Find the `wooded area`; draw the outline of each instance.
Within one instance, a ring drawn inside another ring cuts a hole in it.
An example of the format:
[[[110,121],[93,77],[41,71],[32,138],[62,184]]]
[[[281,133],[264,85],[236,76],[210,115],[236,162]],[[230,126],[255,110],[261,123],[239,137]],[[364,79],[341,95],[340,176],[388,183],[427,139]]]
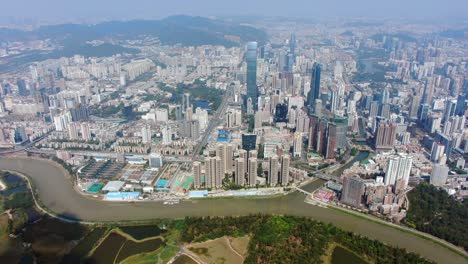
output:
[[[407,195],[410,201],[410,207],[405,222],[406,224],[419,230],[436,236],[461,247],[468,251],[468,204],[466,200],[462,203],[450,197],[446,191],[426,183],[420,184]]]
[[[404,249],[393,248],[378,241],[359,236],[350,232],[346,232],[332,225],[319,222],[310,219],[290,216],[275,216],[253,215],[244,217],[206,218],[186,218],[181,228],[182,240],[186,242],[211,240],[225,235],[236,237],[248,234],[251,238],[249,245],[249,254],[244,263],[321,263],[321,257],[331,242],[335,242],[347,248],[366,259],[376,263],[431,263],[413,253],[409,253]]]

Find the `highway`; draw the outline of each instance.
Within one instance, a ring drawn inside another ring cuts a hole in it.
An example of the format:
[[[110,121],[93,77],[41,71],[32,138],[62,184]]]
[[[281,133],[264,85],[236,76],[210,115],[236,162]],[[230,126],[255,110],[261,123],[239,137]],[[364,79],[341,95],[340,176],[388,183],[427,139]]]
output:
[[[230,89],[226,89],[221,105],[220,105],[212,119],[210,121],[200,141],[194,149],[192,154],[193,160],[199,159],[201,155],[199,154],[201,150],[207,143],[209,137],[212,133],[215,128],[219,125],[224,118],[228,106],[229,100],[232,96],[232,92],[234,92]]]
[[[4,155],[16,153],[25,151],[32,147],[33,147],[34,144],[42,140],[48,136],[50,134],[48,133],[45,134],[39,137],[31,142],[26,143],[26,144],[21,146],[17,148],[5,150],[0,151],[0,155]]]

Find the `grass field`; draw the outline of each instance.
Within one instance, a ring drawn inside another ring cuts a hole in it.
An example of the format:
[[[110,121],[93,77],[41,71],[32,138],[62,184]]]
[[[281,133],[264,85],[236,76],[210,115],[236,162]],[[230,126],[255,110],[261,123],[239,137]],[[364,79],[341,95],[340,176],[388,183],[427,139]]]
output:
[[[243,263],[243,257],[239,256],[236,252],[232,250],[231,246],[228,239],[225,237],[224,237],[204,242],[192,244],[187,247],[190,251],[194,253],[205,263],[239,264]],[[244,243],[240,242],[237,244],[241,245]]]
[[[244,236],[242,237],[231,237],[230,236],[229,241],[233,249],[240,254],[245,258],[247,256],[248,252],[248,246],[250,239],[250,237],[248,236]]]

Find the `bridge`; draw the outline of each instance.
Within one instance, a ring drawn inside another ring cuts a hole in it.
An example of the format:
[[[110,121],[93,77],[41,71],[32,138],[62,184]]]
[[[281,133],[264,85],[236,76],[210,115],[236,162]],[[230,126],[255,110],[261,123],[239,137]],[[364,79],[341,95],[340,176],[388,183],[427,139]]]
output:
[[[49,135],[50,132],[49,132],[35,139],[31,142],[29,142],[17,148],[5,150],[0,151],[0,155],[6,155],[25,151],[31,148],[36,143],[40,141]]]
[[[326,180],[328,180],[326,181],[332,180],[339,183],[341,182],[341,177],[334,176],[329,174],[319,173],[317,174],[316,174],[313,176],[321,179]]]
[[[448,175],[448,178],[461,178],[468,177],[468,174],[456,174],[452,175]]]
[[[295,190],[300,192],[306,195],[311,195],[312,193],[306,191],[296,186],[297,187],[294,187]]]

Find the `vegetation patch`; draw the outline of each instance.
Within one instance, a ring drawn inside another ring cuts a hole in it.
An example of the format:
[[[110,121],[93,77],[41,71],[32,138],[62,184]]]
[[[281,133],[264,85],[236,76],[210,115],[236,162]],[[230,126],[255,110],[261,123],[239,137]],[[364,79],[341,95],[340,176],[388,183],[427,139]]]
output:
[[[183,225],[182,240],[186,242],[211,240],[225,236],[242,236],[250,233],[249,251],[244,263],[321,263],[321,257],[332,242],[336,242],[356,254],[364,257],[374,263],[431,263],[416,254],[408,252],[404,249],[396,248],[386,245],[378,241],[359,236],[351,232],[346,232],[332,225],[319,222],[306,218],[287,216],[276,216],[254,215],[255,216],[212,218],[186,218]]]
[[[461,203],[455,200],[451,197],[443,190],[426,183],[420,184],[408,194],[410,206],[405,222],[408,225],[417,229],[448,241],[467,250],[468,250],[468,236],[462,234],[468,234],[468,201]]]

